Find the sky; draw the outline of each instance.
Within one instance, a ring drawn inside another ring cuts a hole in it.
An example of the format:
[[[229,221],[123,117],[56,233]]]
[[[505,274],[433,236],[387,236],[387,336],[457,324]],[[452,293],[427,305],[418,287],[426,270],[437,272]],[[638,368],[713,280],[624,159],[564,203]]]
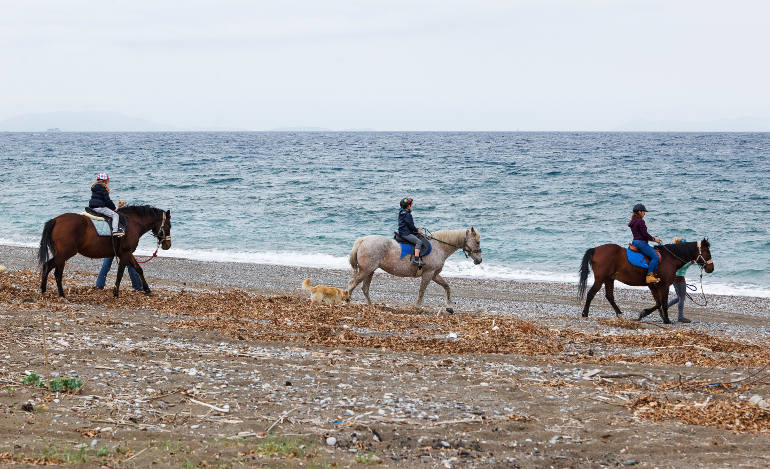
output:
[[[385,0],[230,1],[12,1],[0,0],[0,121],[24,114],[63,112],[114,112],[181,130],[227,129],[262,130],[291,127],[391,130],[614,130],[630,126],[669,126],[686,123],[766,122],[770,132],[770,63],[768,59],[770,2],[645,0],[579,1],[453,1]]]

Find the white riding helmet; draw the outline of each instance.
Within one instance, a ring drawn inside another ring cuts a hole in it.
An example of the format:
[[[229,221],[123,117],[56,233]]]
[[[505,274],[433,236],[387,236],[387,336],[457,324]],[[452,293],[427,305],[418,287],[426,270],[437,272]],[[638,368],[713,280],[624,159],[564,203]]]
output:
[[[108,174],[104,172],[101,172],[97,174],[96,179],[98,181],[109,181],[110,179]]]

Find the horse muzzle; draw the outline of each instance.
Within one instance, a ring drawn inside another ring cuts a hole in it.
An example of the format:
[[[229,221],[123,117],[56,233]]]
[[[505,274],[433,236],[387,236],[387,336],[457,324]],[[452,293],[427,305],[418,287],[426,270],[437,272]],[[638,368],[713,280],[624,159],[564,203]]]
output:
[[[713,263],[708,263],[704,268],[705,272],[707,273],[711,273],[714,271],[714,267],[715,268]]]
[[[480,258],[473,258],[474,264],[477,265],[481,264],[482,262],[482,258],[478,257]]]
[[[161,242],[161,247],[163,250],[167,250],[171,248],[171,244],[172,245],[170,237],[168,237]]]

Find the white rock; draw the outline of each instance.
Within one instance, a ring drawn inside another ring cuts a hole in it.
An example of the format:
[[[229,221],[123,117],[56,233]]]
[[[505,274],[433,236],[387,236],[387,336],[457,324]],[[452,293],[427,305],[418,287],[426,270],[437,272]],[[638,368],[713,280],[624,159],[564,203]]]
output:
[[[686,367],[690,367],[692,366],[692,362],[688,361],[685,364]]]
[[[763,399],[762,398],[760,395],[753,395],[749,400],[750,403],[758,405]]]
[[[451,332],[448,334],[448,338],[452,339],[456,339],[458,337],[457,333],[453,332]]]
[[[337,439],[334,437],[328,437],[326,440],[326,444],[329,446],[335,446],[337,442]]]

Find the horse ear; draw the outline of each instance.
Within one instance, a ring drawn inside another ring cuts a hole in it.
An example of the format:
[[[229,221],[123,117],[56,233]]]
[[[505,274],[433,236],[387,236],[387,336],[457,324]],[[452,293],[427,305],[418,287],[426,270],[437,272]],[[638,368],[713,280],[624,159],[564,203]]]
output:
[[[476,233],[475,228],[472,226],[471,225],[470,232],[475,235]]]
[[[166,213],[167,218],[170,218],[170,210],[167,210]]]

